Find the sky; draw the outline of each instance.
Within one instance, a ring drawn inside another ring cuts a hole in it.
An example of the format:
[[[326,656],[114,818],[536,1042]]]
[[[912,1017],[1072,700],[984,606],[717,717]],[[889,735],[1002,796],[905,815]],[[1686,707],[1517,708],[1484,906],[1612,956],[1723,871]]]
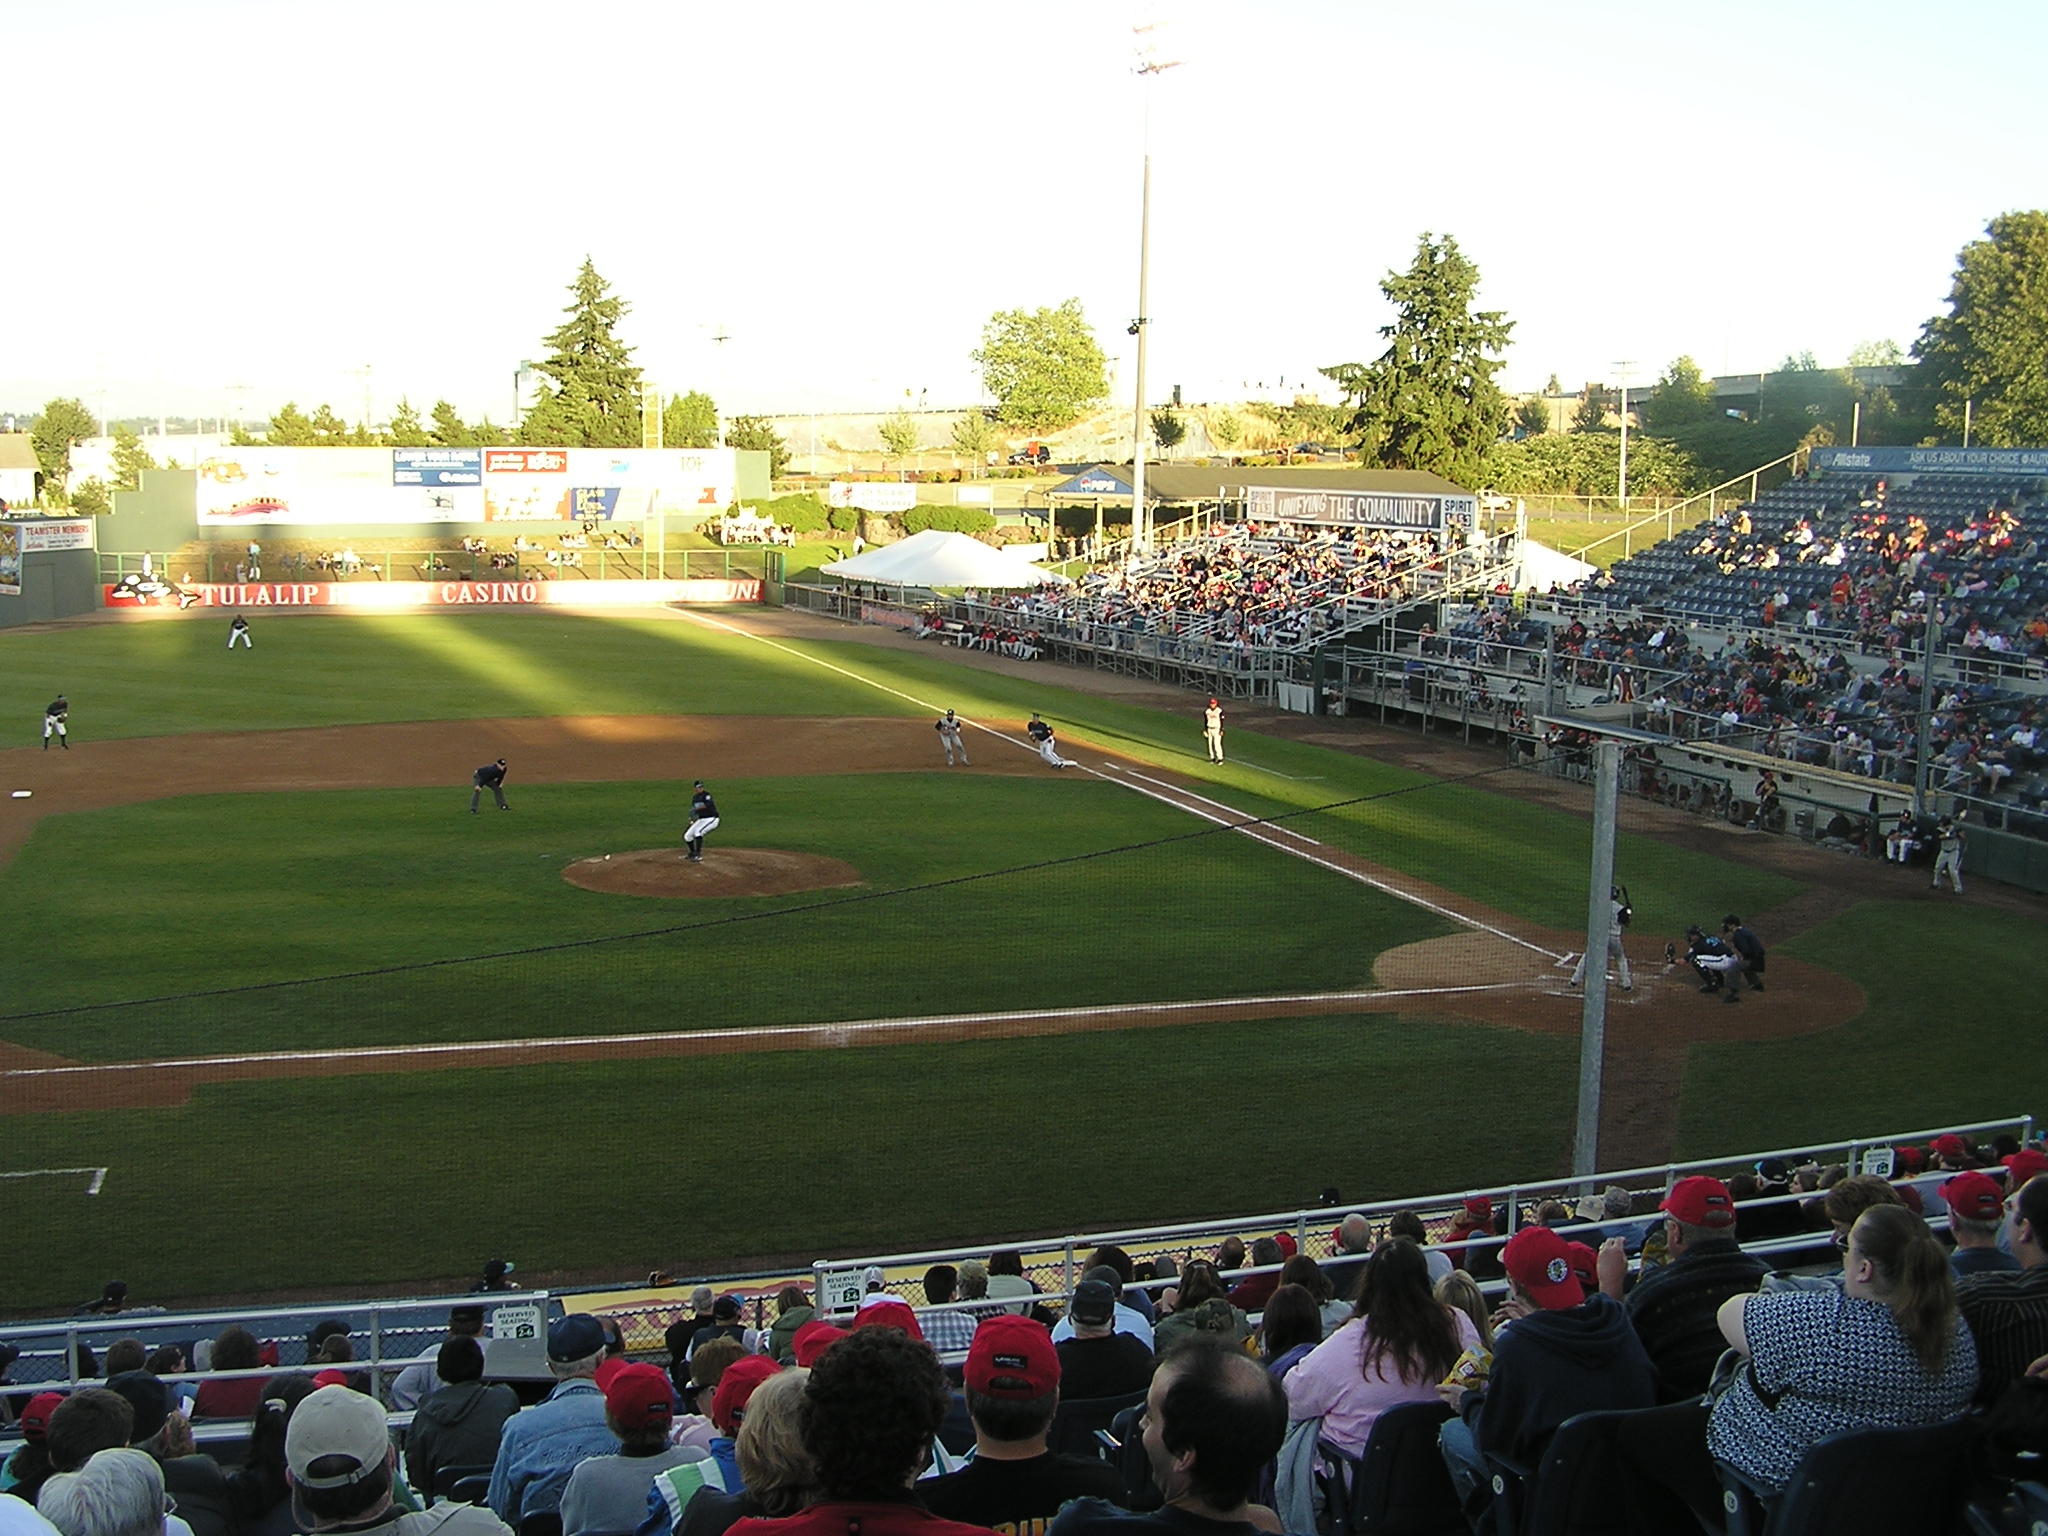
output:
[[[0,0],[8,44],[9,233],[0,242],[0,411],[71,393],[112,414],[266,415],[288,399],[382,421],[400,396],[507,420],[516,365],[538,356],[586,254],[632,308],[621,330],[663,391],[708,389],[729,412],[969,405],[982,397],[970,354],[991,312],[1080,298],[1128,393],[1148,90],[1152,198],[1149,396],[1218,401],[1328,388],[1317,367],[1377,355],[1386,270],[1406,266],[1423,231],[1453,235],[1482,272],[1481,302],[1515,322],[1504,383],[1649,381],[1681,353],[1712,373],[1753,371],[1805,350],[1834,366],[1862,339],[1911,341],[1945,301],[1958,250],[2002,210],[2048,206],[2037,72],[2048,28],[2039,0],[1968,7],[1785,0],[1595,7],[1473,3],[913,3],[577,4],[163,0]],[[1154,21],[1167,71],[1140,81],[1132,27]]]

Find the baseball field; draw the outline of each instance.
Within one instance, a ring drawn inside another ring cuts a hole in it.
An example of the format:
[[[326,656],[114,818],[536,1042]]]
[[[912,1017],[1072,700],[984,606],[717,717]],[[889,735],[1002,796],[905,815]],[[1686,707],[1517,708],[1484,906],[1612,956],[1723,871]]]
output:
[[[1586,809],[1491,766],[1429,774],[1323,741],[1235,721],[1226,764],[1205,761],[1196,700],[1032,664],[979,660],[772,610],[622,614],[304,615],[258,620],[254,649],[228,652],[220,619],[196,614],[0,634],[0,884],[0,1207],[16,1313],[77,1304],[118,1273],[140,1301],[450,1282],[503,1255],[536,1280],[625,1277],[1259,1210],[1553,1175],[1569,1163],[1579,1003],[1561,984],[1585,914]],[[1922,878],[1816,852],[1805,861],[1704,848],[1633,817],[1617,860],[1635,902],[1636,990],[1613,994],[1603,1144],[1608,1165],[2026,1110],[2048,1082],[2034,1019],[2048,984],[2038,909],[1999,893],[1930,902]],[[1772,942],[1771,991],[1734,1009],[1710,1004],[1660,960],[1666,937],[1738,910]],[[676,861],[693,779],[709,783],[723,818],[700,867]],[[469,814],[471,769],[503,756],[511,811]],[[931,720],[947,705],[965,716],[972,767],[947,768]],[[1054,771],[1028,750],[1021,723],[1040,711],[1076,766]],[[71,750],[36,740],[44,704],[70,698]]]

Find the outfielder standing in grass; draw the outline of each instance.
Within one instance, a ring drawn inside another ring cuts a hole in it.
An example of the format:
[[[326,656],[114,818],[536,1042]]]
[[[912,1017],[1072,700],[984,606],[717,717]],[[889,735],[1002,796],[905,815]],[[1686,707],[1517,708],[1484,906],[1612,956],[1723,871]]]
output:
[[[52,734],[56,735],[62,748],[68,752],[68,701],[61,693],[46,709],[43,724],[43,750],[47,750]]]
[[[470,810],[473,815],[478,813],[482,793],[486,787],[491,791],[500,810],[510,810],[502,789],[507,772],[506,759],[501,758],[474,771],[472,778],[473,789]]]
[[[254,649],[250,636],[250,628],[244,616],[238,613],[231,621],[228,648],[232,649],[239,642],[246,648]]]
[[[695,781],[691,804],[691,821],[684,834],[689,861],[701,863],[704,837],[719,827],[720,819],[714,799],[702,781]]]

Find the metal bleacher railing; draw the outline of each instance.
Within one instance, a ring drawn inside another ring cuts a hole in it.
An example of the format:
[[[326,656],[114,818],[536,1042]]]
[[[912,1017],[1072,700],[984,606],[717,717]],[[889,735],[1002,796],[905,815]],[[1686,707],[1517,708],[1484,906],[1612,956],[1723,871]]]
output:
[[[854,1312],[872,1267],[882,1270],[882,1289],[927,1317],[947,1311],[978,1317],[1037,1305],[1058,1309],[1070,1298],[1092,1250],[1113,1243],[1137,1261],[1204,1256],[1223,1238],[1292,1234],[1298,1252],[1320,1261],[1339,1256],[1331,1228],[1354,1211],[1370,1220],[1378,1234],[1392,1215],[1408,1211],[1422,1220],[1431,1250],[1462,1249],[1468,1254],[1502,1247],[1545,1199],[1573,1203],[1617,1184],[1637,1197],[1629,1216],[1573,1218],[1556,1229],[1595,1246],[1607,1235],[1643,1227],[1664,1192],[1689,1173],[1735,1174],[1773,1157],[1791,1166],[1838,1164],[1852,1173],[1876,1170],[1866,1155],[1955,1133],[1975,1141],[2007,1133],[2025,1145],[2034,1139],[2034,1116],[2022,1115],[1914,1131],[1811,1142],[1761,1151],[1612,1170],[1588,1176],[1528,1179],[1461,1191],[1234,1217],[815,1261],[806,1275],[781,1270],[681,1281],[653,1300],[635,1296],[596,1304],[602,1315],[618,1320],[629,1352],[659,1353],[668,1326],[689,1316],[691,1289],[700,1282],[745,1298],[751,1323],[766,1327],[775,1294],[786,1285],[807,1285],[822,1317]],[[0,1326],[0,1336],[22,1350],[2,1387],[14,1394],[92,1384],[76,1370],[81,1343],[99,1353],[119,1338],[190,1346],[234,1323],[279,1346],[280,1365],[247,1371],[187,1371],[163,1378],[183,1385],[322,1368],[305,1363],[307,1329],[328,1317],[346,1322],[359,1357],[337,1368],[368,1376],[381,1397],[399,1371],[431,1355],[443,1338],[450,1308],[484,1308],[487,1376],[518,1381],[547,1380],[542,1346],[548,1321],[586,1304],[575,1291],[533,1290],[179,1312],[133,1311]],[[1033,1295],[965,1299],[935,1307],[926,1303],[920,1283],[926,1266],[980,1260],[1006,1248],[1017,1253]],[[1805,1230],[1744,1244],[1748,1251],[1792,1263],[1811,1261],[1830,1239],[1827,1231]],[[1481,1199],[1507,1214],[1499,1232],[1448,1242],[1445,1234],[1468,1200]],[[201,1444],[226,1444],[246,1437],[247,1421],[222,1419],[194,1423]],[[1811,1200],[1811,1191],[1742,1202],[1747,1212]],[[1229,1270],[1228,1283],[1278,1272],[1270,1263]],[[1154,1293],[1176,1285],[1174,1276],[1138,1282]],[[1498,1293],[1504,1281],[1481,1279],[1481,1289]],[[965,1352],[941,1350],[950,1363]]]

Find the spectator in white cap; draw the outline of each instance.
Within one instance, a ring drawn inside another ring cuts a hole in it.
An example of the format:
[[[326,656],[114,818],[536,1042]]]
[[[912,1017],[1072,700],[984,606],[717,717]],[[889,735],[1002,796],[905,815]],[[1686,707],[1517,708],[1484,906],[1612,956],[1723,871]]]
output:
[[[449,1501],[420,1512],[405,1512],[392,1503],[396,1454],[391,1442],[385,1409],[377,1400],[338,1384],[311,1393],[293,1412],[286,1433],[286,1464],[293,1495],[293,1512],[297,1530],[308,1533],[375,1531],[397,1536],[507,1536],[506,1526],[486,1508]]]
[[[546,1342],[550,1369],[559,1383],[543,1402],[505,1421],[487,1495],[489,1506],[505,1523],[515,1527],[529,1515],[558,1513],[563,1490],[574,1468],[587,1457],[618,1454],[621,1442],[607,1425],[604,1396],[593,1377],[606,1352],[606,1337],[595,1316],[575,1312],[553,1323]]]

